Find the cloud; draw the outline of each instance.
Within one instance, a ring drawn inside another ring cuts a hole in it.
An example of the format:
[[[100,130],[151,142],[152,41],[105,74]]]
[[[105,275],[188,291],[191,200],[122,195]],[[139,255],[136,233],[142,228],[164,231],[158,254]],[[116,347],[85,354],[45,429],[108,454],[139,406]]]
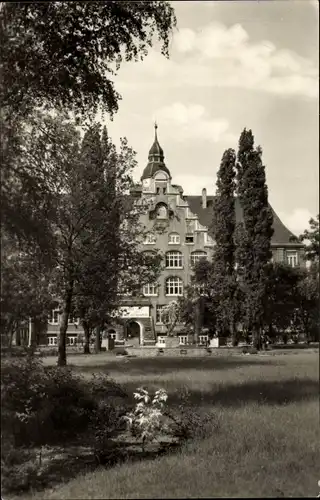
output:
[[[173,37],[173,46],[171,58],[167,59],[154,49],[150,50],[149,54],[141,64],[132,66],[135,63],[130,63],[120,70],[117,84],[120,91],[124,91],[129,88],[141,90],[149,86],[151,81],[154,88],[191,87],[200,87],[241,88],[265,92],[282,96],[303,96],[315,99],[318,95],[318,68],[313,61],[302,57],[293,51],[285,49],[278,49],[271,41],[263,40],[256,42],[251,41],[248,33],[239,23],[229,27],[219,23],[211,23],[198,30],[187,28],[180,29]]]
[[[309,221],[314,215],[308,209],[304,208],[296,208],[293,212],[289,214],[284,212],[279,212],[278,214],[283,223],[294,233],[298,235],[302,234],[309,226]]]
[[[237,137],[229,131],[230,126],[228,121],[224,118],[214,119],[210,118],[207,114],[204,106],[197,104],[191,104],[186,105],[180,102],[176,102],[171,105],[158,109],[155,115],[156,120],[170,130],[175,130],[175,136],[179,141],[193,139],[208,141],[216,143],[221,141],[232,142],[237,142]]]
[[[290,50],[278,49],[272,42],[265,40],[255,43],[251,41],[248,32],[239,24],[228,27],[219,23],[212,23],[196,31],[189,28],[183,28],[174,35],[173,44],[173,54],[171,60],[166,60],[153,50],[146,59],[143,70],[150,76],[157,76],[167,86],[223,87],[244,88],[277,94],[283,96],[299,95],[314,98],[318,96],[318,69],[312,61],[302,57]]]
[[[174,36],[174,48],[181,54],[188,58],[187,64],[193,67],[193,71],[197,74],[196,69],[200,68],[207,73],[208,79],[202,77],[200,85],[207,81],[210,85],[230,87],[239,87],[259,90],[284,95],[302,95],[313,98],[318,96],[318,68],[309,60],[300,56],[292,51],[277,48],[272,42],[265,40],[255,43],[251,41],[248,33],[239,23],[228,28],[220,23],[212,23],[196,31],[188,28],[182,29]]]

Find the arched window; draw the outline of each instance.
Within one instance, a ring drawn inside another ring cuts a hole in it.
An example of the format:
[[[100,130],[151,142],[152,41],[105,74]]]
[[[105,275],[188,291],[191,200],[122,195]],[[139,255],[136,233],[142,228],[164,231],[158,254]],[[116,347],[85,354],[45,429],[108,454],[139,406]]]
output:
[[[191,253],[190,260],[191,266],[193,266],[202,258],[207,258],[207,253],[204,251],[195,251]]]
[[[166,267],[169,268],[182,268],[182,253],[178,251],[171,251],[166,253]]]
[[[170,233],[168,236],[168,244],[180,244],[180,235],[177,233]]]
[[[166,219],[167,217],[167,208],[163,205],[159,205],[157,208],[157,218],[160,219]]]
[[[183,285],[182,280],[178,277],[169,277],[166,281],[166,295],[171,296],[181,296],[183,293]]]

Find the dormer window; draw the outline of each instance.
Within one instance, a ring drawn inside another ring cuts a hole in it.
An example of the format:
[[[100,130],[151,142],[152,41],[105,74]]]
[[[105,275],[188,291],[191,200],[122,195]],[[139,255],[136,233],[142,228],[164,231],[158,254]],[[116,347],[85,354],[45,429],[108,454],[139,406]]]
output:
[[[156,240],[156,236],[152,233],[147,233],[145,237],[144,244],[155,244]]]
[[[168,243],[171,244],[180,244],[180,235],[177,233],[170,233],[168,237]]]
[[[194,242],[194,235],[192,234],[186,234],[185,237],[185,243],[188,244],[193,244]]]

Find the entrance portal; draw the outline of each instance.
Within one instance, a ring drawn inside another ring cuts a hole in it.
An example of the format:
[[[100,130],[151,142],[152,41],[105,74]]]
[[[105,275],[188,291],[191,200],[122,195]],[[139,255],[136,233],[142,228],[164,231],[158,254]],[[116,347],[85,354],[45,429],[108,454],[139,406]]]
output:
[[[134,346],[139,346],[141,341],[140,339],[141,337],[141,327],[139,323],[135,321],[129,321],[127,325],[127,341]]]

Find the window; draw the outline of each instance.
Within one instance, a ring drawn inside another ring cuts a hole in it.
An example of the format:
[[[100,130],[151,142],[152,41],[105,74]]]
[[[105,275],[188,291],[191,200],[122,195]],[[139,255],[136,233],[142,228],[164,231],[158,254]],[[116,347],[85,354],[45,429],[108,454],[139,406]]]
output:
[[[57,337],[48,337],[48,345],[53,346],[53,345],[57,345]]]
[[[292,267],[296,267],[298,264],[298,256],[297,251],[287,251],[287,263]]]
[[[182,345],[187,345],[188,343],[188,336],[186,335],[182,336],[179,336],[179,344]]]
[[[160,205],[157,209],[157,218],[160,219],[166,219],[167,217],[167,209],[164,205]]]
[[[163,189],[163,193],[165,196],[166,192],[166,187],[164,187]]]
[[[164,307],[164,305],[157,305],[156,308],[156,323],[159,324],[163,324],[162,317],[162,310]]]
[[[143,287],[143,294],[146,296],[157,296],[158,292],[158,289],[157,291],[158,285],[156,284],[148,284]]]
[[[199,335],[199,345],[207,345],[208,339],[208,335]]]
[[[160,335],[157,339],[158,346],[159,345],[161,345],[165,346],[166,342],[166,337],[160,337]]]
[[[188,244],[193,244],[194,242],[194,236],[190,234],[186,234],[185,238],[185,242]]]
[[[171,251],[166,253],[166,267],[169,268],[182,268],[182,253],[178,251]]]
[[[145,238],[144,243],[145,244],[155,244],[156,240],[156,236],[152,233],[148,233]]]
[[[67,339],[68,345],[76,345],[77,343],[77,337],[68,337]]]
[[[167,180],[168,176],[164,171],[159,171],[155,174],[154,178],[157,180],[158,180],[162,181]]]
[[[194,251],[196,252],[192,252],[190,258],[191,266],[194,266],[201,258],[205,258],[207,257],[207,253],[203,251]]]
[[[183,290],[183,286],[182,281],[179,277],[171,277],[166,280],[166,295],[173,296],[178,296],[182,295]]]
[[[48,322],[53,325],[59,323],[59,310],[57,309],[55,309],[51,311],[51,315]]]
[[[156,194],[159,195],[160,193],[160,189],[158,186],[156,189]]]
[[[180,235],[177,233],[170,233],[168,237],[168,243],[171,244],[180,244]]]

